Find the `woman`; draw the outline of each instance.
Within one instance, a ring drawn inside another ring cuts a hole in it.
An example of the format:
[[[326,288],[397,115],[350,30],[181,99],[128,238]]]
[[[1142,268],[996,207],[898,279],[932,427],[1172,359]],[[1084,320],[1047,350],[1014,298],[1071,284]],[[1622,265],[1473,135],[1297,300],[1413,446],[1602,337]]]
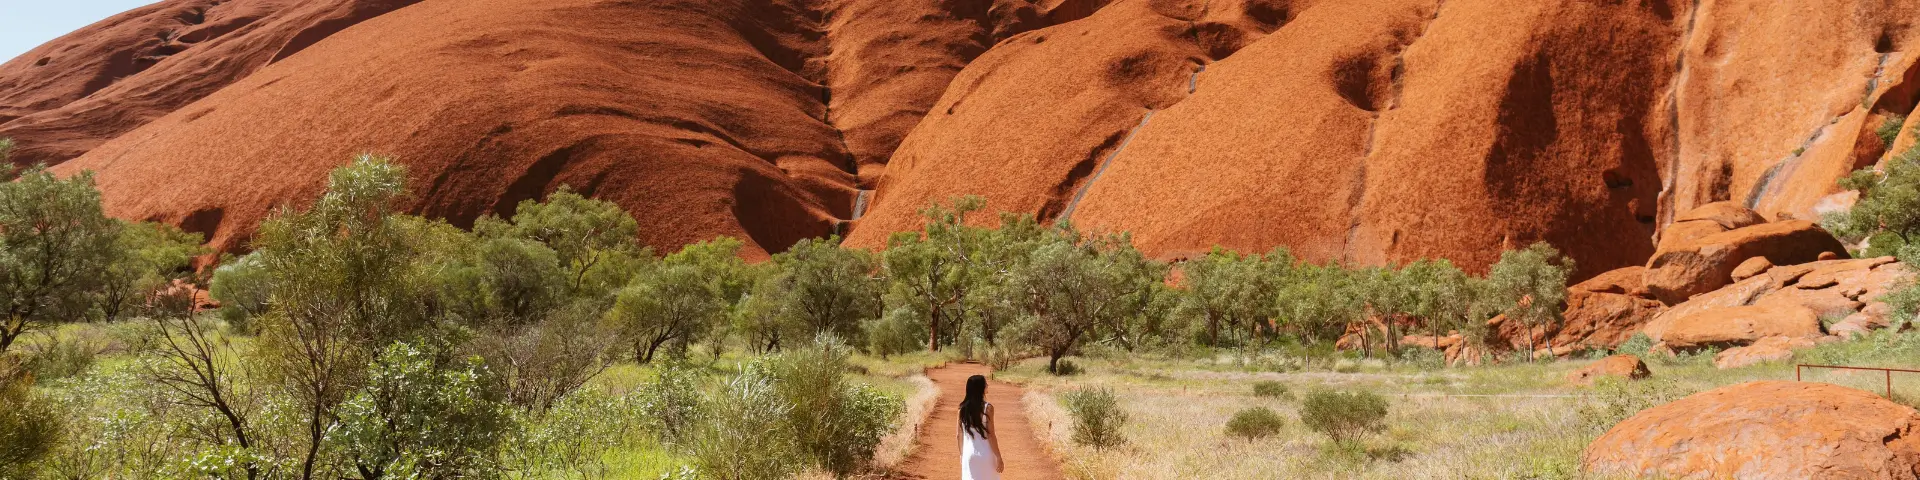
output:
[[[960,404],[959,414],[960,426],[959,438],[962,452],[961,467],[963,480],[998,480],[1004,467],[993,425],[993,407],[984,400],[987,383],[985,376],[973,375],[967,380],[965,397]]]

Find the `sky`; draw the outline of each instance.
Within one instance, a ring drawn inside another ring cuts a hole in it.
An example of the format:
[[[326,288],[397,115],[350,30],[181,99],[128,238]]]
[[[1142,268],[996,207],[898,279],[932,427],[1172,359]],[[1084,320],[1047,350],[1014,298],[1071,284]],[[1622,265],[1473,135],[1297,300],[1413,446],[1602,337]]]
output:
[[[154,2],[153,0],[0,0],[0,64],[60,36],[109,17]]]

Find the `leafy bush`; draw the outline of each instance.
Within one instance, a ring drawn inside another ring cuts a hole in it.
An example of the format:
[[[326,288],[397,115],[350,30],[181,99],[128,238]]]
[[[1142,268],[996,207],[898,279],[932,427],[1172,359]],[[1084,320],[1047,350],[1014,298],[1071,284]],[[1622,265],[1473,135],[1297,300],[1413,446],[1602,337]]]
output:
[[[648,419],[650,427],[663,443],[676,444],[685,440],[687,435],[694,429],[701,418],[702,397],[700,392],[702,377],[696,368],[680,362],[671,362],[659,370],[658,378],[639,393],[639,410],[642,417]]]
[[[1062,358],[1057,361],[1053,366],[1052,373],[1057,376],[1069,376],[1083,373],[1083,368],[1070,360]]]
[[[918,351],[924,348],[929,334],[927,325],[920,322],[913,310],[906,308],[894,308],[881,318],[867,321],[863,329],[866,335],[866,347],[868,352],[881,357]]]
[[[1291,394],[1290,389],[1285,383],[1271,380],[1256,381],[1252,387],[1254,396],[1272,398],[1291,399]]]
[[[630,445],[640,432],[636,428],[646,416],[638,411],[635,396],[616,396],[597,389],[582,389],[563,397],[549,409],[521,418],[521,427],[502,450],[504,459],[512,470],[522,472],[553,472],[568,473],[581,478],[604,478],[608,477],[607,466],[601,459],[605,453],[623,445]]]
[[[33,377],[11,357],[0,356],[0,478],[33,478],[38,461],[49,454],[61,437],[62,426],[52,404],[32,392]]]
[[[1635,334],[1615,348],[1615,352],[1625,354],[1630,354],[1642,357],[1647,356],[1654,344],[1650,337],[1643,332]]]
[[[1905,115],[1895,113],[1888,115],[1882,123],[1876,128],[1874,133],[1883,143],[1886,147],[1891,148],[1897,140],[1900,134],[1906,119]]]
[[[695,467],[706,478],[725,480],[755,480],[788,478],[796,472],[801,456],[793,434],[786,423],[794,408],[781,398],[774,377],[758,366],[749,366],[745,371],[725,381],[717,394],[702,404],[707,415],[690,434],[687,446]]]
[[[1231,436],[1239,437],[1251,440],[1270,436],[1278,433],[1284,425],[1284,421],[1280,415],[1267,407],[1254,407],[1239,411],[1232,417],[1226,425],[1226,433]]]
[[[25,368],[33,373],[36,378],[49,381],[69,377],[83,373],[93,366],[96,361],[99,347],[86,339],[59,335],[47,335],[45,341],[28,346]]]
[[[1302,423],[1310,429],[1327,435],[1337,442],[1354,439],[1366,434],[1382,432],[1386,429],[1385,420],[1388,413],[1388,401],[1373,393],[1365,391],[1346,392],[1322,390],[1309,393],[1302,401],[1300,413]]]
[[[338,430],[331,437],[360,471],[397,478],[449,478],[485,476],[497,468],[493,453],[511,424],[497,393],[483,387],[484,368],[477,361],[445,362],[430,352],[405,343],[397,343],[386,349],[369,369],[367,386],[340,406]]]
[[[1120,431],[1128,420],[1128,415],[1120,406],[1117,398],[1110,389],[1097,387],[1069,391],[1060,395],[1060,402],[1073,418],[1072,437],[1076,443],[1102,448],[1116,446],[1125,441]]]
[[[891,432],[896,419],[903,408],[903,401],[863,385],[846,382],[848,352],[836,342],[824,341],[811,348],[804,348],[766,359],[764,368],[774,379],[777,392],[791,409],[787,422],[801,453],[822,469],[844,477],[867,465],[882,437]]]

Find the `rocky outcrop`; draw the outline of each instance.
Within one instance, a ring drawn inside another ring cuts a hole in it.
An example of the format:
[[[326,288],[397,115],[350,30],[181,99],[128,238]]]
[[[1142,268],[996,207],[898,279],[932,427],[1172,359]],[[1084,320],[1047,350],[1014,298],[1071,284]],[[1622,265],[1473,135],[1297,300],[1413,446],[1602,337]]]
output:
[[[1647,333],[1654,340],[1676,350],[1689,350],[1710,347],[1728,347],[1749,345],[1763,338],[1778,337],[1812,338],[1822,335],[1821,325],[1815,312],[1805,307],[1787,305],[1783,306],[1742,306],[1713,309],[1677,318],[1673,322],[1648,328]]]
[[[1647,378],[1653,376],[1651,372],[1640,358],[1634,355],[1623,354],[1606,357],[1587,366],[1569,373],[1565,378],[1568,383],[1578,386],[1588,386],[1602,378],[1609,377],[1636,380]]]
[[[1704,207],[1708,212],[1690,213],[1666,232],[1648,265],[1645,282],[1647,291],[1656,298],[1670,305],[1684,302],[1693,296],[1713,291],[1734,282],[1736,276],[1750,277],[1765,269],[1760,265],[1746,263],[1757,257],[1772,265],[1790,265],[1816,261],[1823,252],[1844,255],[1845,247],[1829,233],[1812,222],[1800,220],[1753,224],[1745,223],[1757,217],[1749,211],[1721,203]],[[1739,269],[1740,265],[1748,265],[1746,272]],[[1742,225],[1731,229],[1727,225]]]
[[[1714,322],[1739,322],[1739,318],[1791,319],[1793,334],[1775,333],[1771,330],[1747,332],[1724,346],[1735,346],[1776,334],[1798,337],[1816,337],[1825,334],[1852,335],[1887,326],[1886,316],[1892,311],[1880,298],[1913,277],[1908,268],[1890,257],[1821,261],[1771,268],[1760,274],[1665,309],[1644,327],[1643,331],[1656,340],[1664,340],[1667,333],[1685,320],[1681,331],[1706,327],[1736,331],[1744,327],[1734,323],[1721,325]],[[1827,332],[1809,331],[1807,325],[1819,326],[1822,319],[1834,323]],[[1695,347],[1684,342],[1670,346],[1680,349]]]
[[[1718,388],[1645,410],[1613,427],[1586,448],[1581,459],[1584,470],[1595,475],[1689,479],[1730,478],[1859,479],[1914,479],[1920,472],[1920,412],[1863,391],[1828,384],[1775,381],[1759,381]]]

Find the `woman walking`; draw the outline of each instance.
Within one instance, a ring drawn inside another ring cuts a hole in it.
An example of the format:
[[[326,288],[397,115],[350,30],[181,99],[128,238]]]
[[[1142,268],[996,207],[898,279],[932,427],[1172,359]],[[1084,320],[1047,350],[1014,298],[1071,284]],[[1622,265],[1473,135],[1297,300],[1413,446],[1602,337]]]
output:
[[[959,412],[962,480],[998,480],[1004,467],[993,425],[993,406],[984,401],[987,384],[986,378],[981,375],[973,375],[967,379],[964,398],[959,406]]]

